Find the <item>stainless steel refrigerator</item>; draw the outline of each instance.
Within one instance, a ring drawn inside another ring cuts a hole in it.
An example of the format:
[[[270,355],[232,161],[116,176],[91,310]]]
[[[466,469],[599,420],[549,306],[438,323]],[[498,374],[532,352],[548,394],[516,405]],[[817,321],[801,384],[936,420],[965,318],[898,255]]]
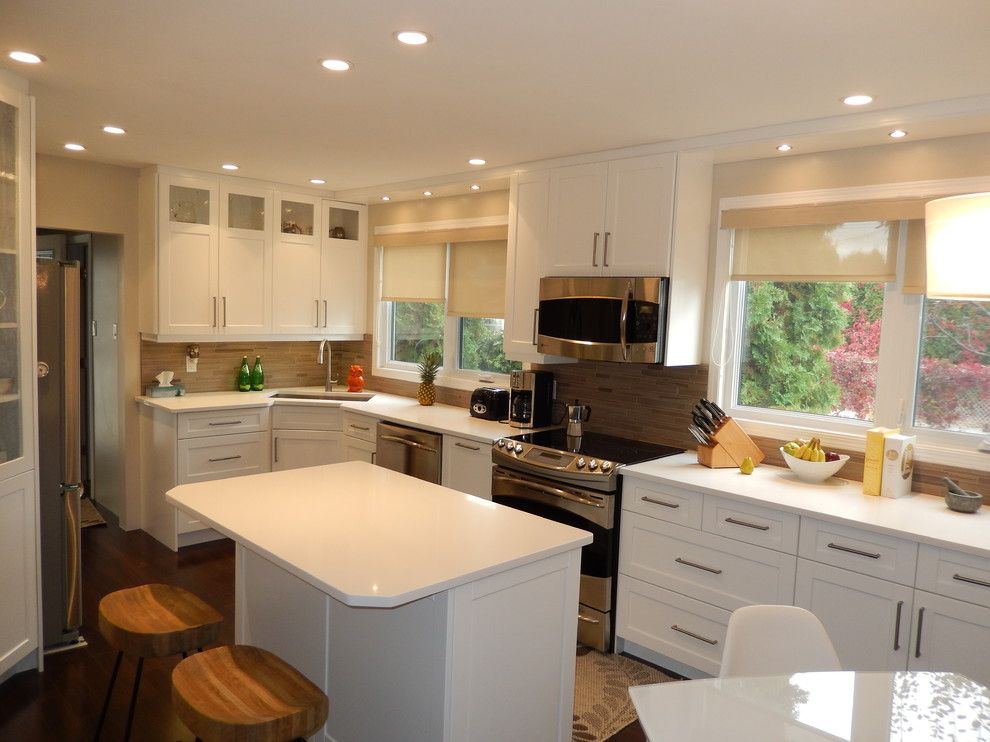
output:
[[[38,259],[37,264],[37,323],[40,501],[43,637],[45,648],[77,641],[82,619],[81,600],[81,546],[80,501],[83,493],[81,465],[80,422],[80,270],[78,262]]]

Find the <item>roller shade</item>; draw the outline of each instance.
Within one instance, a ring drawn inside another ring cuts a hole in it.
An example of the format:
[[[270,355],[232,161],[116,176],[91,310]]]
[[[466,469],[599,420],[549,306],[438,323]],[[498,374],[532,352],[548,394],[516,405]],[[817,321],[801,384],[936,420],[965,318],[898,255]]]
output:
[[[893,281],[896,275],[897,223],[880,221],[856,221],[837,224],[738,229],[734,232],[731,276],[732,280],[827,281]]]
[[[924,220],[925,204],[931,197],[827,203],[732,209],[722,210],[720,224],[722,229],[744,229],[817,225],[834,225],[849,222],[876,221]]]
[[[507,225],[495,225],[478,227],[438,229],[382,234],[376,234],[374,240],[377,245],[388,247],[401,247],[440,243],[458,243],[476,241],[507,240]]]
[[[447,314],[460,316],[502,318],[504,314],[506,259],[507,244],[504,239],[480,242],[452,243],[451,248]]]
[[[382,248],[382,301],[392,301],[443,302],[445,293],[446,263],[446,244],[421,244],[401,247],[395,246]]]

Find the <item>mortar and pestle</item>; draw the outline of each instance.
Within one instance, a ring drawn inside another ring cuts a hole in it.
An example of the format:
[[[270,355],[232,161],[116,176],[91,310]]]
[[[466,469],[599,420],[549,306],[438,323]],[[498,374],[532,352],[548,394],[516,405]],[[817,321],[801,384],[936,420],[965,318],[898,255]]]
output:
[[[981,507],[983,499],[982,495],[978,493],[964,490],[948,477],[943,477],[947,487],[944,499],[948,508],[957,512],[974,513]]]

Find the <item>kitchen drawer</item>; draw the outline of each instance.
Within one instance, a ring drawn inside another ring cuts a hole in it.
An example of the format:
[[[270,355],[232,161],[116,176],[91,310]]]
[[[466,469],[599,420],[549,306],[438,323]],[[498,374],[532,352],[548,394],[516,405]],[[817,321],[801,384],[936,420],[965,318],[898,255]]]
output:
[[[718,675],[730,612],[621,574],[618,582],[617,627],[616,632],[618,636],[712,675]]]
[[[342,417],[343,430],[346,435],[366,441],[371,442],[376,442],[376,432],[377,420],[367,416],[344,411]]]
[[[271,471],[270,432],[260,432],[178,440],[177,483],[184,484]]]
[[[800,557],[906,585],[914,585],[918,545],[914,542],[850,527],[803,517],[801,521],[799,551]]]
[[[702,524],[703,494],[671,485],[644,482],[638,478],[624,477],[622,495],[623,501],[622,506],[624,510],[641,513],[659,519],[691,528],[700,529]]]
[[[794,583],[797,560],[795,556],[649,518],[638,513],[625,513],[621,528],[619,572],[729,610],[752,604],[792,604],[794,595]]]
[[[751,504],[712,496],[705,496],[702,528],[707,532],[796,555],[799,535],[799,516],[795,514]]]
[[[916,588],[948,597],[984,606],[990,607],[990,559],[927,545],[920,545],[916,582]]]
[[[182,439],[238,433],[248,433],[269,430],[269,407],[255,407],[253,408],[235,408],[223,410],[178,413],[177,438]]]
[[[272,415],[272,428],[280,430],[305,430],[338,431],[342,430],[342,412],[339,407],[321,406],[315,405],[279,404],[274,407]]]

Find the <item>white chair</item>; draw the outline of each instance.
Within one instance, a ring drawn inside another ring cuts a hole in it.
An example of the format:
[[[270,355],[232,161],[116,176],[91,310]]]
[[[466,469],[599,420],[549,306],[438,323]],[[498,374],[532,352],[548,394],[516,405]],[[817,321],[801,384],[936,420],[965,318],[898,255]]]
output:
[[[781,605],[754,605],[740,608],[734,611],[729,620],[719,677],[774,675],[786,675],[799,672],[822,671],[836,671],[842,669],[833,645],[823,625],[814,614],[800,607]]]

